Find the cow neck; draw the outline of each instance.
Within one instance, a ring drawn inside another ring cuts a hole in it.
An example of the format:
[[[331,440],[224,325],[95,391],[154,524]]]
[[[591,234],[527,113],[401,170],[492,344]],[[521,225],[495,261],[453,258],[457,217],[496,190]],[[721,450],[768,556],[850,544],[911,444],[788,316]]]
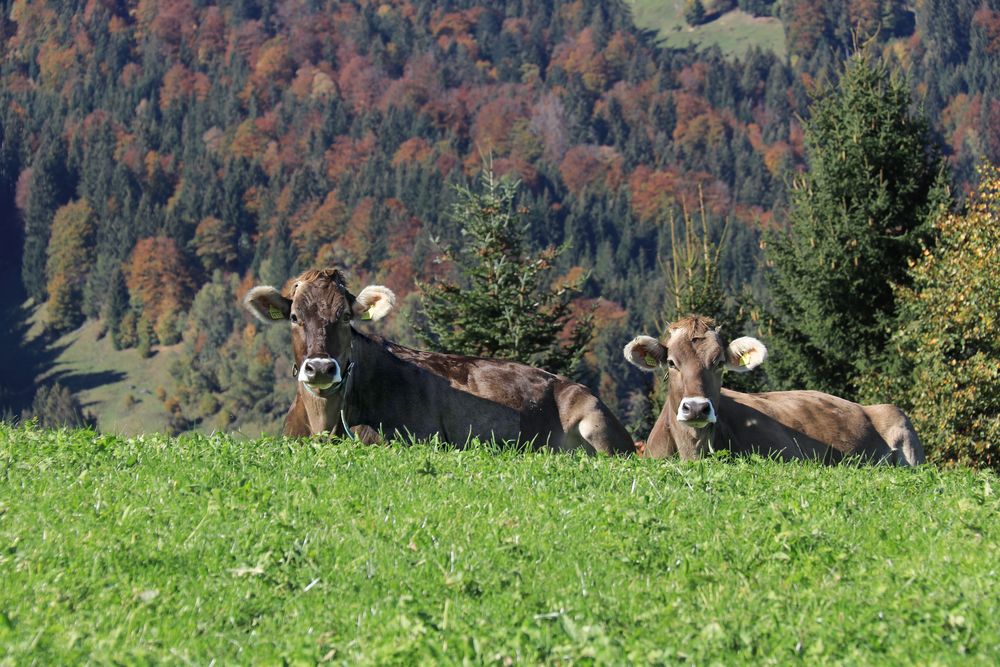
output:
[[[370,390],[383,385],[383,380],[392,387],[394,374],[391,354],[377,341],[352,328],[350,352],[346,363],[348,370],[343,381],[337,387],[335,393],[311,396],[305,392],[300,392],[311,424],[321,424],[324,430],[352,437],[351,426],[366,425],[376,428],[381,425],[381,412],[378,404],[379,392]],[[333,391],[332,387],[325,392]]]
[[[396,345],[381,337],[377,336],[370,337],[358,331],[352,331],[353,358],[355,362],[354,372],[344,397],[344,411],[346,423],[351,426],[366,425],[376,429],[389,428],[398,424],[399,417],[398,410],[400,392],[405,392],[409,381],[404,370],[408,364],[396,356],[392,350]]]
[[[708,453],[718,449],[717,443],[718,421],[703,428],[697,429],[680,423],[676,418],[679,402],[675,403],[668,397],[664,409],[665,415],[669,420],[670,437],[681,458],[685,460],[692,460],[698,458],[704,453]]]
[[[674,443],[683,459],[689,460],[699,458],[703,455],[717,450],[717,423],[698,429],[681,424],[674,415],[671,420],[671,431]]]
[[[351,435],[345,427],[344,420],[345,398],[353,379],[355,363],[354,358],[354,338],[356,334],[352,328],[352,340],[341,381],[335,385],[318,391],[311,388],[303,382],[298,382],[298,394],[305,409],[311,432],[316,433],[327,431],[331,433],[338,433],[338,428],[342,435]]]

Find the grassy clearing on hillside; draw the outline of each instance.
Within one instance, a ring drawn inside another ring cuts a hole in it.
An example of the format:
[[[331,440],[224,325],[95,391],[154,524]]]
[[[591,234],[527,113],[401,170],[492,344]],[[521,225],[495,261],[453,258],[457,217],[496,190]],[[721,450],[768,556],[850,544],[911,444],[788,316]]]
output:
[[[634,21],[638,27],[656,31],[668,47],[683,48],[693,43],[704,49],[716,45],[726,54],[740,56],[753,46],[774,52],[781,58],[786,53],[784,30],[780,19],[769,17],[755,17],[740,10],[729,11],[709,23],[695,27],[688,26],[683,17],[684,0],[631,0]]]
[[[52,350],[52,366],[39,380],[43,383],[56,380],[71,389],[86,410],[97,416],[100,430],[125,435],[167,430],[167,411],[155,394],[158,387],[169,389],[172,385],[169,369],[181,346],[154,346],[155,355],[144,360],[135,348],[115,351],[109,336],[97,337],[102,325],[96,321],[89,321],[80,328],[66,334],[55,341]],[[44,308],[36,314],[33,335],[40,335],[44,313]]]
[[[217,436],[119,438],[82,431],[39,431],[0,425],[0,642],[7,663],[143,662],[250,663],[335,661],[344,663],[539,662],[758,662],[931,663],[967,659],[987,665],[1000,651],[1000,579],[997,575],[1000,482],[995,475],[964,470],[861,468],[714,460],[695,463],[471,450],[446,451],[427,446],[364,447],[344,441],[243,440]]]
[[[175,384],[169,372],[182,350],[183,343],[167,346],[154,344],[152,357],[143,359],[136,348],[115,350],[109,335],[99,336],[103,323],[91,320],[80,327],[56,339],[49,348],[44,372],[37,380],[43,384],[57,381],[70,389],[80,401],[85,412],[91,412],[97,419],[98,429],[102,432],[126,436],[168,431],[168,411],[157,395],[158,388],[164,388],[170,396]],[[240,430],[241,435],[253,437],[280,429],[281,424],[245,422]],[[44,306],[37,310],[32,318],[31,338],[43,335],[46,314]]]

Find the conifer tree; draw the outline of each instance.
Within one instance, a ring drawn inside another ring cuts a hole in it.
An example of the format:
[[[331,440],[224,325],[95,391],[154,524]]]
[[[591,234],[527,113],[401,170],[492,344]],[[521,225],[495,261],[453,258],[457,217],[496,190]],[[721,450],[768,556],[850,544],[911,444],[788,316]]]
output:
[[[22,280],[28,295],[40,303],[46,296],[46,263],[51,224],[56,211],[66,200],[70,191],[69,178],[65,165],[66,157],[62,145],[56,140],[52,140],[41,149],[33,164],[31,187],[24,216],[24,250],[22,262]]]
[[[415,323],[418,336],[430,346],[448,352],[513,359],[563,374],[571,374],[582,358],[593,338],[593,318],[585,316],[573,322],[569,297],[580,285],[550,285],[546,279],[550,268],[566,247],[548,248],[533,256],[526,251],[524,211],[515,207],[518,183],[497,178],[488,164],[482,173],[480,192],[457,186],[458,197],[450,216],[460,227],[464,242],[462,248],[445,250],[446,259],[454,262],[461,277],[459,282],[436,278],[428,284],[420,284],[422,315]]]
[[[129,296],[124,277],[121,269],[117,269],[111,274],[109,291],[102,314],[105,320],[105,324],[110,331],[112,344],[115,349],[121,349],[128,346],[127,337],[123,338],[121,334],[121,323],[129,310]]]
[[[667,298],[663,312],[663,326],[688,314],[698,314],[711,317],[721,324],[731,324],[731,313],[720,278],[719,262],[726,240],[728,224],[722,229],[716,244],[711,237],[707,215],[702,202],[698,224],[686,209],[683,213],[682,223],[678,225],[671,209],[670,220],[671,254],[669,260],[662,263],[661,268],[665,278]]]
[[[152,356],[153,352],[152,348],[156,341],[153,325],[144,313],[139,319],[137,326],[137,349],[141,358],[148,358]]]
[[[700,0],[687,0],[684,10],[684,18],[687,23],[692,26],[696,26],[705,22],[706,14],[704,3]]]
[[[849,398],[857,397],[855,376],[883,354],[889,325],[896,313],[892,284],[908,282],[906,263],[917,255],[932,233],[930,221],[947,201],[943,167],[931,145],[926,120],[913,114],[906,83],[881,63],[860,52],[849,59],[838,83],[822,92],[812,107],[812,117],[805,128],[809,172],[792,184],[788,232],[768,235],[766,255],[774,270],[768,275],[773,299],[773,329],[768,335],[772,354],[768,374],[779,387],[818,389]]]
[[[68,388],[57,382],[51,385],[44,385],[38,388],[30,409],[24,412],[22,416],[24,420],[36,419],[39,427],[50,429],[62,427],[79,428],[96,426],[96,420],[90,412],[85,413],[79,400]]]

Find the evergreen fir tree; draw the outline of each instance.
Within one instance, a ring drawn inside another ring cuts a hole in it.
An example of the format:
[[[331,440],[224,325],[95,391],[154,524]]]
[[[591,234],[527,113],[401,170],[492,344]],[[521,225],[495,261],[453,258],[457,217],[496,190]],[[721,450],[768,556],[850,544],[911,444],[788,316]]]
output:
[[[52,221],[56,210],[67,200],[71,189],[65,163],[65,150],[56,138],[43,147],[33,165],[31,188],[24,214],[24,252],[22,260],[22,280],[28,295],[40,303],[46,297],[46,273],[47,251]]]
[[[569,296],[580,284],[548,286],[547,272],[566,247],[549,248],[534,256],[526,252],[524,210],[514,208],[518,183],[498,179],[488,164],[481,175],[481,192],[457,186],[458,199],[450,214],[460,227],[466,245],[458,250],[448,249],[445,257],[456,264],[462,279],[460,283],[440,278],[420,286],[423,318],[415,322],[418,336],[430,346],[448,352],[512,359],[539,366],[556,373],[571,374],[584,355],[593,337],[593,320],[587,315],[573,322]]]
[[[264,280],[269,284],[280,286],[295,274],[295,252],[289,237],[287,222],[283,217],[279,222],[272,241],[269,258],[265,259],[261,267],[261,273]]]
[[[36,419],[39,427],[46,428],[57,428],[62,427],[79,428],[96,426],[96,421],[93,415],[89,413],[85,413],[79,400],[68,388],[57,382],[51,385],[45,385],[38,388],[30,410],[24,411],[23,420]]]
[[[124,277],[120,268],[116,268],[110,273],[109,288],[103,312],[106,327],[110,330],[112,343],[115,349],[121,349],[128,346],[121,334],[121,322],[129,310],[129,296]]]
[[[148,358],[152,356],[153,352],[152,348],[156,341],[153,325],[144,313],[139,319],[137,326],[137,347],[140,357],[144,358]]]
[[[687,0],[684,10],[684,18],[687,23],[692,26],[701,25],[705,20],[706,14],[704,5],[701,0]]]
[[[910,112],[911,101],[904,81],[862,52],[850,58],[838,84],[822,93],[815,103],[805,132],[810,171],[792,185],[788,232],[768,235],[767,259],[774,265],[769,279],[773,300],[773,330],[769,336],[772,354],[768,374],[780,387],[817,389],[850,398],[856,397],[855,376],[868,361],[879,358],[886,344],[887,329],[896,311],[892,284],[907,282],[907,262],[918,255],[931,233],[930,219],[946,201],[942,164],[932,149],[926,121]]]

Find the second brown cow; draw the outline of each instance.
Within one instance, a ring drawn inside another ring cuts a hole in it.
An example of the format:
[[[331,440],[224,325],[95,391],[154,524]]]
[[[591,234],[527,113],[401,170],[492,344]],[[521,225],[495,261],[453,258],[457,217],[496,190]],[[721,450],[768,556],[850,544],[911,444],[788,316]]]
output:
[[[883,462],[907,466],[925,462],[923,448],[907,417],[897,407],[888,404],[864,406],[817,391],[791,391],[748,394],[722,389],[723,370],[746,372],[762,364],[768,353],[759,340],[745,336],[725,344],[711,319],[692,315],[669,326],[666,344],[648,336],[638,336],[624,348],[625,359],[649,373],[665,367],[668,392],[666,403],[644,446],[645,456],[660,457],[677,454],[684,459],[695,459],[713,450],[729,450],[735,453],[756,453],[788,459],[810,458],[834,464],[849,456],[872,462]]]

